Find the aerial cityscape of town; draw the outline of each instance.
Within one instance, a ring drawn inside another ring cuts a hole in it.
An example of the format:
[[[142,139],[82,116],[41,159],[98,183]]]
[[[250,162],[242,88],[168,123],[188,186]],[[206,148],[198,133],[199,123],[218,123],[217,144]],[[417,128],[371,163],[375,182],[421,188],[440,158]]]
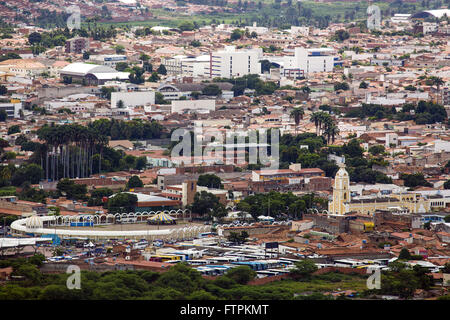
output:
[[[316,0],[0,0],[0,300],[261,300],[259,305],[226,305],[221,311],[190,305],[175,311],[180,315],[265,315],[267,305],[263,301],[288,300],[450,300],[450,0],[386,0],[382,1]]]

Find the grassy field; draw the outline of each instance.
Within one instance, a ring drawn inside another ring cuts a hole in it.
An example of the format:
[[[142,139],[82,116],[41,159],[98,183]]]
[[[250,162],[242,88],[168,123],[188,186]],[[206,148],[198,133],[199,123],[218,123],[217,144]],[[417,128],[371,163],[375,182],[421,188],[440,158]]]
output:
[[[367,289],[366,283],[366,279],[358,275],[347,275],[334,273],[330,273],[319,277],[315,276],[312,280],[303,282],[304,281],[285,280],[277,281],[259,286],[262,289],[285,290],[297,295],[302,295],[314,293],[322,293],[349,290],[353,290],[360,293]]]
[[[154,9],[152,12],[155,18],[147,21],[136,21],[116,23],[104,22],[98,24],[106,26],[112,25],[117,26],[158,26],[177,27],[181,22],[188,21],[195,22],[201,25],[208,25],[215,21],[221,23],[232,23],[236,21],[252,21],[257,17],[261,17],[262,13],[269,14],[273,17],[279,14],[279,10],[272,8],[273,0],[261,0],[265,5],[262,10],[250,11],[243,13],[218,13],[193,15],[189,15],[176,12],[172,12],[162,9]],[[364,20],[368,17],[366,12],[368,5],[367,1],[351,2],[319,3],[311,1],[302,1],[302,6],[312,10],[313,16],[330,16],[332,21],[340,21],[345,22],[344,18],[347,12],[356,11],[354,20]],[[389,8],[389,3],[381,1],[371,3],[379,6],[382,12]],[[415,12],[426,8],[421,8],[421,1],[415,4]],[[412,13],[407,11],[412,10],[406,8],[404,13]]]

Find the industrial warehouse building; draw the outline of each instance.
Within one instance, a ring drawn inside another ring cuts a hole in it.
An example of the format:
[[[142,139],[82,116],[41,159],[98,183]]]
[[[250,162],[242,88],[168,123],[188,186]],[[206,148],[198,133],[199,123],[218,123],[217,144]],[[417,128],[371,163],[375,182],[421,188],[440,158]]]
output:
[[[106,82],[116,80],[120,81],[124,81],[129,79],[129,72],[119,72],[112,68],[111,67],[92,64],[82,63],[72,63],[61,69],[60,74],[60,78],[69,77],[72,79],[72,82],[77,82],[82,83],[88,85],[102,85]]]

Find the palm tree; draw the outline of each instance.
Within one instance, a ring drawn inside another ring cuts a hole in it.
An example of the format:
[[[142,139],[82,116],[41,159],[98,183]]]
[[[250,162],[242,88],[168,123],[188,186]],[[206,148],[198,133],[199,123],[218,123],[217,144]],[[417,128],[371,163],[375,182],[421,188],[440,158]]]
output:
[[[300,122],[300,121],[303,117],[304,113],[304,109],[301,107],[296,107],[291,111],[290,116],[293,117],[296,125],[296,131],[297,133],[297,128]]]
[[[319,128],[319,124],[321,120],[320,117],[320,113],[318,112],[316,112],[312,114],[310,118],[310,122],[314,122],[316,129],[316,134],[319,135],[318,128]]]
[[[440,90],[440,86],[446,83],[442,80],[442,78],[434,76],[432,76],[427,79],[431,81],[432,85],[435,85],[437,87],[438,95],[439,97]],[[438,100],[437,103],[439,103]]]
[[[339,133],[339,128],[334,124],[334,120],[325,130],[325,134],[327,137],[327,144],[331,143],[330,142],[330,140],[334,143],[336,137]]]
[[[327,125],[330,121],[332,121],[331,117],[328,113],[321,111],[319,112],[317,112],[313,113],[310,119],[310,121],[315,123],[316,129],[316,134],[320,136],[323,131],[322,129],[325,129]]]
[[[76,177],[89,177],[93,172],[93,157],[96,146],[100,146],[100,159],[103,150],[103,146],[107,144],[108,138],[102,135],[96,129],[75,124],[72,125],[44,127],[38,130],[38,137],[46,142],[44,151],[46,155],[45,167],[46,179],[50,178],[55,181],[63,177],[67,177],[71,178]]]

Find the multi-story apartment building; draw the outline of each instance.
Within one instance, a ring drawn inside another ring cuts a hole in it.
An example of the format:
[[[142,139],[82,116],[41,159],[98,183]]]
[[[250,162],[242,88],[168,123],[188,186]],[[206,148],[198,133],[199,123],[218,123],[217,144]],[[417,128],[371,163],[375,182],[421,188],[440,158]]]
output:
[[[333,71],[334,66],[341,64],[341,63],[335,55],[335,50],[330,48],[322,48],[308,49],[301,47],[294,48],[294,56],[287,56],[283,57],[281,65],[281,74],[288,77],[301,77],[311,73],[322,72],[329,72]]]
[[[168,74],[173,75],[181,75],[191,77],[209,77],[210,55],[202,55],[197,57],[178,55],[171,58],[162,58],[161,62],[166,68]]]
[[[8,119],[19,118],[20,116],[20,110],[22,110],[22,106],[23,107],[21,102],[11,101],[13,102],[7,103],[0,103],[0,110],[4,110],[6,112]]]
[[[78,53],[78,54],[89,50],[89,45],[90,43],[88,38],[78,37],[67,40],[65,46],[65,52],[68,53]]]
[[[218,77],[228,78],[237,77],[252,74],[261,74],[261,65],[260,60],[262,60],[263,52],[261,48],[255,49],[238,50],[233,46],[226,46],[224,50],[213,52],[211,55],[211,60],[209,68],[208,66],[209,76],[213,78]]]

